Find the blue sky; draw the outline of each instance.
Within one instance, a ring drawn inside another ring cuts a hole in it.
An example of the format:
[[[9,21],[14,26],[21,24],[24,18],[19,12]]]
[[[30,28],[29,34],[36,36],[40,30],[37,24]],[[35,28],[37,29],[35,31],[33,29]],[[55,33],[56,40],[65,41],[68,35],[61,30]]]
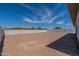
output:
[[[66,28],[72,28],[73,27],[71,22],[71,18],[68,11],[66,4],[59,4],[61,3],[57,4],[52,4],[54,3],[50,4],[36,4],[32,3],[34,4],[27,3],[29,4],[0,4],[0,26],[7,27],[14,27],[18,26],[33,27],[40,27],[47,28],[60,27],[58,26]]]

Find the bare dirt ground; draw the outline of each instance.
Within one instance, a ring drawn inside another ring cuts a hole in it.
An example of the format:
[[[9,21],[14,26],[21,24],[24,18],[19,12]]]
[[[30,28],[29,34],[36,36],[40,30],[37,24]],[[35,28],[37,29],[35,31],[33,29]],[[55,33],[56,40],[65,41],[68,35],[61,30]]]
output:
[[[43,33],[38,33],[24,34],[9,35],[6,35],[5,37],[4,46],[2,55],[11,56],[67,56],[68,54],[62,52],[55,49],[53,49],[47,46],[48,45],[53,42],[54,42],[63,36],[67,34],[67,32],[41,32]]]
[[[25,34],[34,33],[47,32],[46,30],[5,30],[5,34],[8,35],[21,34]]]

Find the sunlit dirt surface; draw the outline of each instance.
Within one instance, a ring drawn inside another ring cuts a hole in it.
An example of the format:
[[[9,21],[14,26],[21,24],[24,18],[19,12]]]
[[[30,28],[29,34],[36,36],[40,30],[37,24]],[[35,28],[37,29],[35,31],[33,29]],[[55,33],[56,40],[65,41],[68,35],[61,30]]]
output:
[[[25,34],[10,35],[6,35],[4,43],[4,46],[2,55],[11,56],[65,56],[69,54],[67,54],[62,52],[55,49],[53,49],[49,47],[46,46],[53,42],[65,35],[68,33],[66,32],[42,32],[44,33],[39,33]]]

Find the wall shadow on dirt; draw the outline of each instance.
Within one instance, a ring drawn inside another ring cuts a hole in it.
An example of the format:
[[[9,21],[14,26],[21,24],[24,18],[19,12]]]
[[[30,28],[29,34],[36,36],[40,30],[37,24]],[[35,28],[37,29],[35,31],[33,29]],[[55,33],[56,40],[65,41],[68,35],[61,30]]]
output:
[[[75,34],[73,33],[69,33],[60,38],[56,40],[56,41],[49,44],[46,46],[52,49],[55,49],[66,54],[73,56],[78,56],[79,54],[76,52],[78,52],[77,47],[77,39]]]

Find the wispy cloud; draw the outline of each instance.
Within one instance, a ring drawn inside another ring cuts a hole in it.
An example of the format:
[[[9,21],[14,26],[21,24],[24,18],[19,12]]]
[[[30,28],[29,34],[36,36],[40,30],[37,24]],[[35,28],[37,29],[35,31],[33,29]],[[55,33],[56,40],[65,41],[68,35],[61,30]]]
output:
[[[30,19],[30,18],[27,17],[23,19],[24,22],[35,23],[45,23],[43,21],[39,21]]]
[[[66,14],[64,13],[66,12],[63,12],[55,16],[50,19],[51,18],[45,19],[47,18],[44,18],[48,16],[42,16],[42,19],[41,17],[42,20],[35,20],[33,17],[32,19],[27,17],[24,17],[23,21],[25,22],[34,23],[50,23],[48,24],[52,23],[59,17]],[[58,21],[54,23],[58,24],[63,24],[63,21]],[[35,18],[37,18],[36,16]]]
[[[63,21],[59,21],[55,23],[58,24],[60,25],[65,23]]]
[[[30,10],[35,14],[34,18],[32,18],[24,17],[23,21],[25,22],[34,23],[49,23],[49,24],[54,22],[57,18],[62,17],[64,17],[62,16],[66,14],[66,12],[62,12],[57,15],[53,16],[52,17],[52,12],[54,15],[54,12],[47,8],[49,7],[43,5],[42,4],[41,9],[38,9],[36,10],[32,7],[26,4],[18,4],[24,7],[29,9]],[[56,10],[62,5],[60,4],[59,3],[55,9]],[[55,22],[58,24],[63,24],[63,22],[59,21],[60,22]],[[39,16],[41,20],[38,20],[38,16]],[[39,12],[36,12],[37,11]]]
[[[72,25],[72,23],[68,23],[65,25],[70,26]]]
[[[29,9],[30,10],[34,9],[29,6],[22,3],[20,4],[19,5]]]
[[[38,10],[34,10],[33,7],[23,4],[18,4],[20,5],[26,8],[27,8],[33,12],[36,16],[33,17],[37,18],[37,16],[40,16],[41,20],[40,22],[39,21],[35,21],[34,20],[36,19],[29,21],[32,22],[30,21],[34,21],[35,22],[32,23],[48,23],[49,20],[47,19],[50,18],[52,16],[50,11],[47,7],[46,9],[46,6],[40,6],[43,8],[39,10],[38,8]],[[39,12],[36,12],[37,11]],[[25,19],[26,19],[26,18],[25,17]]]
[[[24,7],[28,9],[34,14],[35,14],[37,17],[38,13],[37,14],[33,7],[30,6],[26,4],[21,3],[20,5],[19,3],[19,5]]]
[[[66,14],[66,12],[62,12],[57,15],[51,18],[53,19],[49,20],[48,24],[49,23],[53,23],[57,18],[61,16],[61,17]]]
[[[52,11],[50,11],[50,9],[46,6],[43,5],[41,6],[43,10],[44,13],[45,11],[45,15],[49,17],[52,16]]]
[[[29,9],[29,11],[30,9],[32,13],[36,14],[36,16],[41,16],[41,17],[45,16],[46,17],[51,16],[51,12],[50,11],[47,7],[42,5],[41,8],[42,9],[37,9],[37,10],[30,6],[26,4],[19,4],[19,5]]]

